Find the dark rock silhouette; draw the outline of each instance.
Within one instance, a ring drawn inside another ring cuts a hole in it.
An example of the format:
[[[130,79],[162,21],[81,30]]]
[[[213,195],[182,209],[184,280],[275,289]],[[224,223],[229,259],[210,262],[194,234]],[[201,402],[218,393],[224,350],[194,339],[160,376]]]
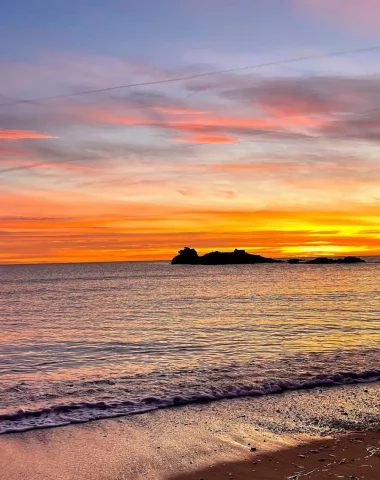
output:
[[[185,246],[172,260],[171,264],[204,265],[216,265],[239,264],[252,264],[275,263],[283,263],[283,261],[264,257],[260,255],[250,254],[243,250],[236,249],[232,252],[222,252],[216,251],[208,253],[202,256],[199,256],[196,250]],[[325,257],[319,257],[315,259],[307,261],[303,261],[297,258],[288,260],[287,263],[292,264],[349,264],[364,263],[364,260],[357,257],[348,257],[337,259],[333,259]]]
[[[324,257],[320,257],[306,262],[304,263],[311,264],[348,264],[365,263],[365,261],[358,257],[346,257],[338,259],[333,259]]]
[[[337,262],[338,263],[352,264],[353,263],[365,263],[365,260],[362,259],[358,257],[345,257],[342,259],[338,259]]]
[[[200,262],[200,258],[197,253],[196,250],[188,247],[184,247],[184,249],[179,251],[177,256],[173,258],[171,263],[174,264],[199,264]]]
[[[260,255],[255,255],[247,253],[245,250],[241,250],[235,249],[234,252],[220,252],[216,251],[208,253],[200,257],[196,251],[196,250],[186,247],[178,252],[180,254],[173,258],[171,264],[215,265],[238,264],[247,264],[270,263],[282,263],[282,261],[264,257]]]
[[[329,264],[336,263],[336,261],[330,258],[324,257],[318,257],[318,258],[311,260],[305,262],[305,263],[310,264]]]

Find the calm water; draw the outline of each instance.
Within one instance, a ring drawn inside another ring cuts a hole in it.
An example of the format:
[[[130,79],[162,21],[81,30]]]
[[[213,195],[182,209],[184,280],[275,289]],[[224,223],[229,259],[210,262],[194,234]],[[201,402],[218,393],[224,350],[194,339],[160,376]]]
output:
[[[291,388],[361,381],[373,381],[380,378],[380,264],[339,265],[174,266],[158,263],[135,263],[5,266],[0,267],[0,432],[64,424],[164,407],[188,402],[245,395],[266,394]]]

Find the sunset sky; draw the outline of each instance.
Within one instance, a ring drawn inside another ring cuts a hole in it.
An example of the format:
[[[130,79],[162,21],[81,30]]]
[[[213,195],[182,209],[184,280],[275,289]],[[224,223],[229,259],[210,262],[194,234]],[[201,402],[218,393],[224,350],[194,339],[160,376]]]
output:
[[[23,263],[168,259],[186,244],[202,252],[214,249],[246,248],[250,252],[276,257],[350,254],[371,255],[380,253],[380,0],[65,0],[15,0],[2,5],[0,29],[0,263]],[[122,85],[160,81],[249,66],[250,68],[182,80],[73,96],[67,94]],[[347,51],[347,55],[323,56],[338,51]],[[379,46],[378,50],[359,52],[352,51]],[[27,102],[19,101],[58,96],[62,97]],[[316,58],[292,61],[300,56]]]

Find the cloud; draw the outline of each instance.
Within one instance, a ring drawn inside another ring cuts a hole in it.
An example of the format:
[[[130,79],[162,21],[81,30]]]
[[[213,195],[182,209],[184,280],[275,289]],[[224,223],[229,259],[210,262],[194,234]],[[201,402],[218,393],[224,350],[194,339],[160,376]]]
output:
[[[339,157],[322,160],[319,159],[317,164],[317,159],[313,158],[312,163],[285,163],[281,161],[277,163],[237,163],[207,163],[203,164],[197,163],[186,164],[176,163],[171,164],[151,163],[147,163],[142,166],[146,168],[157,169],[188,170],[209,170],[232,171],[239,171],[282,170],[332,170],[345,170],[349,171],[368,170],[372,172],[376,170],[380,170],[380,165],[377,161],[371,162],[358,159],[356,163],[348,163],[347,157]],[[304,160],[303,155],[301,160]]]
[[[154,95],[148,92],[135,96],[131,102],[129,98],[118,101],[103,99],[98,105],[80,104],[67,107],[71,122],[98,128],[133,127],[162,133],[161,138],[198,143],[232,143],[245,137],[265,135],[273,139],[302,140],[329,134],[340,122],[345,123],[348,118],[344,114],[355,115],[359,111],[380,106],[380,85],[376,77],[346,77],[320,76],[318,77],[286,78],[264,78],[253,81],[251,86],[247,86],[247,79],[239,86],[238,79],[232,88],[215,91],[213,103],[209,102],[204,110],[195,105],[162,95]],[[366,135],[364,123],[362,124],[363,140],[377,141],[375,135]],[[220,104],[220,100],[232,101],[231,105]],[[183,132],[189,136],[183,137]]]
[[[337,119],[325,125],[321,129],[321,133],[327,136],[338,139],[340,138],[363,141],[364,142],[380,142],[380,109],[371,111],[366,114],[358,115],[350,115],[338,117]]]
[[[2,93],[5,98],[23,98],[27,99],[39,96],[47,96],[57,94],[73,93],[79,91],[101,88],[107,85],[119,85],[172,78],[185,76],[202,72],[203,68],[196,65],[192,65],[181,68],[172,68],[152,64],[137,58],[116,57],[99,55],[84,55],[79,53],[54,51],[56,52],[39,54],[34,60],[27,63],[7,61],[1,61],[0,66],[2,74]],[[27,84],[25,78],[29,79]]]
[[[31,156],[32,152],[19,148],[7,145],[2,145],[0,142],[0,158],[3,157],[26,157]]]
[[[165,114],[176,115],[200,115],[208,113],[209,112],[203,111],[199,111],[188,109],[165,108],[163,107],[152,107],[157,111]]]
[[[339,132],[339,123],[347,123],[343,115],[366,109],[380,107],[380,84],[376,77],[345,77],[333,76],[273,77],[227,74],[190,83],[184,83],[166,93],[148,89],[137,91],[119,92],[38,104],[22,104],[13,109],[0,111],[0,122],[8,128],[7,138],[17,139],[30,138],[50,138],[50,134],[37,134],[53,128],[63,137],[67,128],[72,136],[74,126],[88,136],[111,135],[126,135],[132,127],[150,139],[165,142],[186,140],[190,143],[232,143],[265,136],[268,140],[296,142],[326,136],[331,138],[334,131]],[[102,67],[109,69],[110,79],[117,79],[128,72],[133,77],[152,75],[156,78],[166,78],[173,70],[168,70],[137,61],[99,57],[83,57],[59,54],[56,58],[46,57],[39,64],[31,66],[7,64],[9,79],[20,74],[20,68],[24,75],[37,75],[39,80],[43,72],[59,91],[60,86],[71,87],[85,78],[85,67],[93,73],[93,77],[86,75],[96,88],[104,78]],[[377,142],[378,138],[372,131],[372,126],[361,124],[360,130],[365,141]],[[197,92],[197,86],[208,95],[196,96],[183,96],[184,92],[190,88]],[[64,69],[71,74],[65,76],[64,84],[55,74]],[[128,140],[132,148],[137,135],[130,134]],[[31,134],[44,136],[23,137],[21,131]],[[347,139],[356,140],[360,135],[347,135]]]
[[[237,85],[233,88],[220,90],[220,95],[224,98],[241,101],[241,103],[253,106],[257,104],[260,107],[272,107],[276,109],[282,107],[289,107],[289,112],[285,110],[285,115],[312,114],[329,114],[339,112],[350,112],[354,108],[372,108],[374,101],[380,105],[380,88],[377,76],[357,76],[319,75],[317,76],[263,78],[248,86],[246,81],[241,85]]]
[[[194,189],[182,188],[181,189],[177,189],[177,192],[181,194],[182,196],[187,197],[193,197],[197,194],[196,193]]]
[[[213,143],[217,144],[224,143],[234,143],[238,141],[238,138],[230,136],[215,136],[217,135],[210,136],[205,135],[203,136],[193,136],[177,138],[177,141],[203,144],[204,143],[213,144]]]
[[[230,190],[217,190],[215,194],[216,197],[227,199],[233,199],[237,198],[237,195],[234,191]]]
[[[342,84],[345,81],[339,82],[332,78],[311,78],[268,78],[254,86],[230,89],[225,92],[224,97],[245,102],[253,106],[257,106],[261,110],[275,116],[292,117],[300,115],[326,115],[342,108],[344,105],[343,101],[339,101],[342,96]]]
[[[7,165],[9,167],[5,169],[0,169],[0,173],[15,171],[19,170],[35,168],[36,169],[48,169],[70,171],[98,172],[102,172],[103,170],[90,165],[78,165],[67,163],[50,163],[46,162],[38,163],[26,163],[23,161],[9,161],[0,160],[0,167]],[[1,148],[0,150],[0,158],[1,156]]]
[[[234,164],[219,164],[197,165],[196,167],[200,168],[222,170],[292,170],[296,169],[301,170],[301,169],[308,170],[356,170],[363,168],[363,164],[351,165],[338,165],[325,163],[315,164],[317,163],[309,164],[289,164],[283,163],[269,164],[271,163],[243,164],[236,163]],[[376,168],[380,169],[380,165],[378,166],[371,166],[372,169]]]
[[[120,112],[95,109],[85,109],[77,113],[82,117],[82,121],[105,126],[146,127],[180,134],[184,133],[193,134],[185,140],[204,144],[204,139],[209,139],[209,143],[232,143],[238,140],[235,136],[249,136],[253,134],[269,134],[273,137],[289,133],[293,130],[318,128],[329,121],[324,118],[316,118],[305,115],[300,115],[292,118],[284,113],[268,116],[261,115],[253,116],[245,116],[237,114],[213,113],[203,114],[199,116],[193,115],[192,121],[184,120],[175,120],[165,117],[155,121],[143,115],[125,115]],[[294,138],[305,136],[302,132]],[[178,136],[172,138],[178,141]]]
[[[313,15],[317,15],[325,19],[331,23],[338,23],[350,29],[364,34],[379,35],[380,13],[380,0],[294,0],[296,5],[303,10]]]
[[[0,140],[11,140],[34,139],[46,139],[57,138],[50,135],[45,134],[36,132],[37,131],[13,130],[8,130],[0,129]]]

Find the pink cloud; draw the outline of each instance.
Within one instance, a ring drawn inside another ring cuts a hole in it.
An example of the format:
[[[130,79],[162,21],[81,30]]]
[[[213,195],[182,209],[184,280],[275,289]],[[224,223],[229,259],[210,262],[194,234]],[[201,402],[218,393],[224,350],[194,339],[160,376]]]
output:
[[[1,129],[0,132],[0,139],[3,140],[11,140],[34,139],[45,139],[58,138],[52,136],[37,132],[28,130],[7,130]]]
[[[235,143],[239,140],[235,137],[229,136],[217,136],[211,135],[213,136],[195,136],[183,137],[176,140],[179,141],[183,142],[200,143],[216,143],[214,144],[223,143]]]
[[[0,157],[11,157],[9,156],[16,157],[26,157],[32,155],[30,154],[32,153],[22,149],[5,146],[0,144]]]
[[[246,134],[252,131],[278,129],[282,130],[298,128],[320,128],[330,122],[326,118],[309,116],[307,111],[302,112],[301,106],[298,108],[296,117],[292,112],[280,109],[274,109],[270,112],[272,116],[244,116],[233,114],[220,114],[211,112],[193,113],[191,120],[173,120],[171,114],[163,118],[158,122],[150,117],[144,112],[137,112],[126,115],[123,111],[107,108],[103,109],[86,107],[79,109],[76,113],[82,120],[96,124],[128,126],[153,127],[189,135],[175,140],[197,143],[233,143],[238,141],[237,134]]]
[[[359,170],[368,168],[364,163],[362,164],[359,163],[350,165],[328,164],[293,164],[285,163],[269,164],[271,163],[243,164],[239,163],[233,164],[161,164],[156,163],[152,164],[145,164],[146,168],[148,166],[155,169],[159,168],[177,170],[215,170],[236,171],[243,170],[241,171],[258,170],[296,170],[300,169],[309,170]],[[371,164],[369,168],[374,171],[380,169],[380,167],[376,164]]]
[[[207,113],[209,112],[203,111],[199,111],[193,110],[186,108],[178,109],[180,108],[170,108],[158,107],[154,107],[154,110],[158,111],[162,113],[174,115],[202,115]]]
[[[323,17],[330,21],[340,23],[352,29],[358,30],[362,32],[379,33],[380,15],[380,0],[295,0],[296,5],[305,10]]]
[[[6,166],[23,167],[29,168],[48,169],[54,169],[70,171],[84,170],[87,171],[98,171],[102,173],[103,169],[94,167],[89,165],[79,165],[63,163],[51,163],[47,162],[37,163],[26,163],[23,161],[18,161],[0,160],[0,167]],[[2,155],[2,151],[0,147],[0,158]],[[26,155],[25,156],[29,153],[25,151]]]

